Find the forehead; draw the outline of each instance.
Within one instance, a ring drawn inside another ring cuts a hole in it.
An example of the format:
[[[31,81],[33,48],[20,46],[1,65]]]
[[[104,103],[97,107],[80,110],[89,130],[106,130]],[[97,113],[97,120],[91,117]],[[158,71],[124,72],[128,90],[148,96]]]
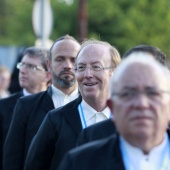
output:
[[[141,63],[133,63],[126,67],[125,69],[120,76],[118,82],[120,88],[130,87],[135,88],[143,88],[148,87],[159,88],[163,89],[167,88],[167,83],[166,78],[162,70],[156,67],[149,65],[148,65]]]
[[[63,56],[68,57],[66,56],[76,57],[77,54],[80,48],[80,45],[76,42],[72,40],[63,40],[56,42],[51,51],[52,57],[55,56],[55,57],[58,56]]]
[[[153,58],[155,57],[151,54],[146,52],[142,52],[136,51],[138,52],[134,52],[127,57],[134,57],[139,58],[145,56],[145,57],[149,57]]]
[[[27,54],[23,56],[22,61],[22,62],[26,62],[30,64],[35,64],[33,65],[37,64],[41,65],[42,61],[40,57],[33,57],[30,55]]]
[[[100,44],[92,44],[85,46],[81,51],[78,56],[77,59],[77,63],[90,63],[99,62],[103,63],[110,62],[111,58],[108,47],[105,46]]]

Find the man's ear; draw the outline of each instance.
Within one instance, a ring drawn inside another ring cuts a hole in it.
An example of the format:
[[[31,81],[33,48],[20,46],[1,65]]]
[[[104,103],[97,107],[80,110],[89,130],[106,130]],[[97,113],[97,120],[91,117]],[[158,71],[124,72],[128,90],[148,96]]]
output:
[[[113,101],[110,99],[108,99],[107,101],[107,105],[110,109],[112,113],[113,111]]]
[[[46,81],[48,87],[49,86],[51,85],[51,78],[52,80],[51,72],[47,71],[46,72],[45,83]]]
[[[110,77],[112,77],[114,73],[114,70],[112,69],[110,69]]]
[[[107,102],[107,106],[108,106],[110,110],[112,115],[112,119],[114,119],[114,114],[113,110],[114,108],[114,104],[112,100],[110,99],[108,99]]]
[[[51,68],[50,70],[51,66],[51,60],[47,59],[46,62],[47,68],[49,73],[50,71],[51,73]]]

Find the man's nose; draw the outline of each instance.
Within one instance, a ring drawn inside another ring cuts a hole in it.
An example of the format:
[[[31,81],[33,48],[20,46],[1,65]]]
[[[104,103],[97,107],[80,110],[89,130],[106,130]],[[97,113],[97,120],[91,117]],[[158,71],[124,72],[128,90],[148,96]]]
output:
[[[27,69],[26,65],[23,65],[19,70],[20,73],[24,73],[28,70]]]
[[[91,68],[90,67],[86,67],[86,69],[84,71],[84,77],[93,77],[93,72]]]
[[[70,60],[66,60],[64,63],[64,68],[73,68],[74,64],[74,62],[73,64]]]
[[[134,102],[133,102],[135,107],[142,108],[147,108],[149,105],[149,100],[146,94],[142,93],[138,94],[134,100]]]

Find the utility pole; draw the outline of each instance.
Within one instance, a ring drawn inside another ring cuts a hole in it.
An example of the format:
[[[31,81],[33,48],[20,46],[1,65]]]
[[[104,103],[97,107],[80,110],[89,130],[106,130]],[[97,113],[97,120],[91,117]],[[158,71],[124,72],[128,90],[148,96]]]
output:
[[[78,13],[78,38],[81,43],[84,39],[88,38],[87,37],[88,31],[88,23],[87,8],[87,0],[79,0]]]

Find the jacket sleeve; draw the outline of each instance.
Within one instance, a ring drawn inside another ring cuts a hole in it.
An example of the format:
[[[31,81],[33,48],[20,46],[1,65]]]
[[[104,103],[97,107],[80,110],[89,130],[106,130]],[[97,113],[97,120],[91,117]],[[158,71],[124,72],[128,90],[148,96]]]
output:
[[[59,166],[56,170],[73,170],[72,165],[70,159],[69,153],[65,154],[65,155],[61,162]],[[74,170],[75,170],[75,169],[74,168]]]
[[[15,170],[21,170],[23,169],[24,155],[24,151],[25,127],[26,129],[25,122],[25,114],[26,109],[23,106],[21,101],[19,100],[18,100],[13,113],[13,117],[11,123],[4,145],[3,152],[4,150],[3,161],[3,169],[6,170],[12,169]]]
[[[54,136],[54,132],[50,118],[49,114],[47,114],[42,123],[37,133],[34,137],[30,145],[27,155],[25,163],[24,170],[45,170],[49,169],[54,154],[55,146]]]

